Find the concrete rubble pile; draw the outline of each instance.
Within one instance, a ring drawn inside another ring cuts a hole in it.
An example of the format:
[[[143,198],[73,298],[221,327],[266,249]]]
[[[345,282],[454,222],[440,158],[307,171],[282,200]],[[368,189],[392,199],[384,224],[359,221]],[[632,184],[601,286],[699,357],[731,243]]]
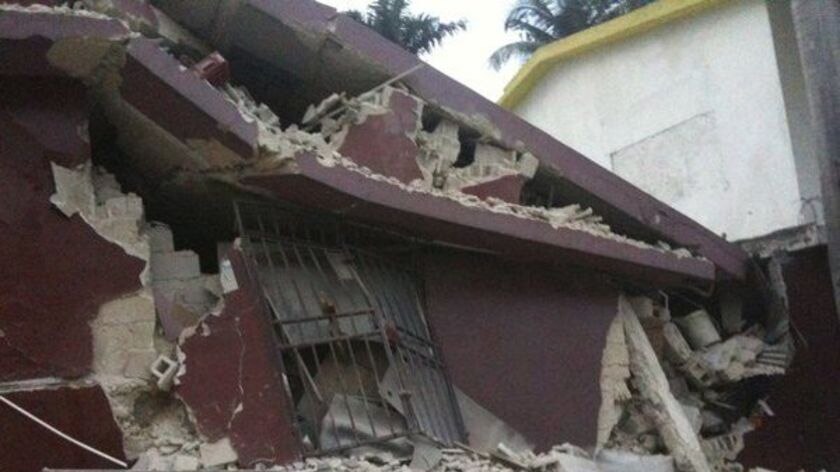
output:
[[[753,430],[763,417],[773,416],[772,408],[748,380],[758,377],[784,374],[793,357],[792,341],[787,333],[771,344],[765,328],[757,323],[742,332],[731,333],[724,339],[709,313],[702,308],[673,319],[669,308],[644,297],[622,299],[619,316],[610,331],[602,371],[602,406],[599,418],[599,446],[644,454],[668,451],[674,456],[678,470],[742,470],[736,459],[744,446],[743,436]]]

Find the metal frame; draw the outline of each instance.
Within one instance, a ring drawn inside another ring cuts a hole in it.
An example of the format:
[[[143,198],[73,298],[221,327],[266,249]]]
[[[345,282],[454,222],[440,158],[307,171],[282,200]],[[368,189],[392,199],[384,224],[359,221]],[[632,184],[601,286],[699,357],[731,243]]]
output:
[[[454,392],[426,322],[417,277],[405,265],[380,254],[391,245],[403,246],[410,241],[379,230],[321,215],[304,214],[298,210],[251,202],[235,202],[235,213],[249,272],[261,285],[272,319],[289,398],[296,411],[294,420],[304,453],[308,455],[325,454],[373,443],[382,443],[415,434],[424,434],[446,444],[462,441],[466,434]],[[361,245],[370,245],[377,249],[363,249]]]

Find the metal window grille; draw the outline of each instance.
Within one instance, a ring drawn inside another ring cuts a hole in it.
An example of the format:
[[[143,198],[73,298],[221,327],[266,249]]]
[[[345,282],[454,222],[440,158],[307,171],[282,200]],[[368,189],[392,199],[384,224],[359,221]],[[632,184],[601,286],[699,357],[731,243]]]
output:
[[[378,253],[405,242],[387,233],[325,217],[314,218],[293,210],[253,203],[237,202],[236,207],[237,223],[250,271],[260,282],[270,311],[287,383],[287,394],[296,408],[296,426],[305,452],[313,454],[329,453],[373,443],[393,442],[398,449],[399,438],[421,433],[447,444],[464,440],[464,429],[453,391],[425,320],[419,282],[407,264]]]

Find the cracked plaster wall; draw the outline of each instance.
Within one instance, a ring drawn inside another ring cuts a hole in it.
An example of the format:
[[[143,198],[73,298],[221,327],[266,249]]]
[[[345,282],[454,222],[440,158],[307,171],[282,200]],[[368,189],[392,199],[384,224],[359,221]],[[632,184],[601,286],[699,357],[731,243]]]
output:
[[[30,94],[31,106],[38,112],[0,110],[0,120],[3,124],[5,142],[0,152],[0,178],[4,204],[0,222],[0,249],[6,262],[1,270],[7,273],[0,278],[0,291],[3,295],[0,311],[0,351],[1,379],[5,381],[45,376],[78,377],[90,372],[94,355],[91,329],[87,322],[94,319],[101,304],[137,290],[141,287],[140,275],[144,266],[143,261],[126,253],[121,247],[102,238],[78,215],[67,217],[53,208],[49,200],[54,190],[50,156],[60,154],[64,163],[85,160],[87,145],[78,137],[67,146],[55,136],[67,136],[60,117],[42,121],[43,132],[31,135],[27,125],[21,123],[28,116],[46,114],[56,106],[38,108],[41,84],[31,84],[28,88],[16,90],[23,95]],[[75,95],[84,91],[69,85],[65,90],[71,105]],[[54,134],[48,131],[54,126],[60,130]]]
[[[257,464],[284,463],[299,458],[298,441],[293,435],[291,417],[294,407],[288,404],[271,330],[259,290],[247,275],[242,253],[235,249],[228,253],[230,271],[236,284],[226,290],[224,309],[208,316],[196,328],[183,333],[180,349],[184,367],[177,380],[176,393],[185,402],[196,421],[199,431],[210,441],[229,440],[239,457],[239,464],[245,467],[253,467]]]

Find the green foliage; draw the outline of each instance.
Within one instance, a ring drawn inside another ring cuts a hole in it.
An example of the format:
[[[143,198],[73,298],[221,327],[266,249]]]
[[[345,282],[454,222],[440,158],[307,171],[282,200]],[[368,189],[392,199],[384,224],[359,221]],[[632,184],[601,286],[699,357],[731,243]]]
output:
[[[442,22],[439,18],[425,14],[414,15],[409,13],[410,0],[376,0],[368,6],[366,13],[355,10],[344,12],[348,16],[368,26],[386,38],[400,45],[405,49],[415,54],[427,53],[442,42],[444,38],[466,29],[466,22],[462,20],[451,22]]]
[[[635,9],[653,2],[655,0],[517,0],[509,12],[504,25],[506,31],[515,31],[519,33],[520,40],[504,46],[495,51],[489,59],[491,66],[498,70],[505,63],[512,58],[517,57],[523,59],[530,57],[539,47],[629,12]]]

